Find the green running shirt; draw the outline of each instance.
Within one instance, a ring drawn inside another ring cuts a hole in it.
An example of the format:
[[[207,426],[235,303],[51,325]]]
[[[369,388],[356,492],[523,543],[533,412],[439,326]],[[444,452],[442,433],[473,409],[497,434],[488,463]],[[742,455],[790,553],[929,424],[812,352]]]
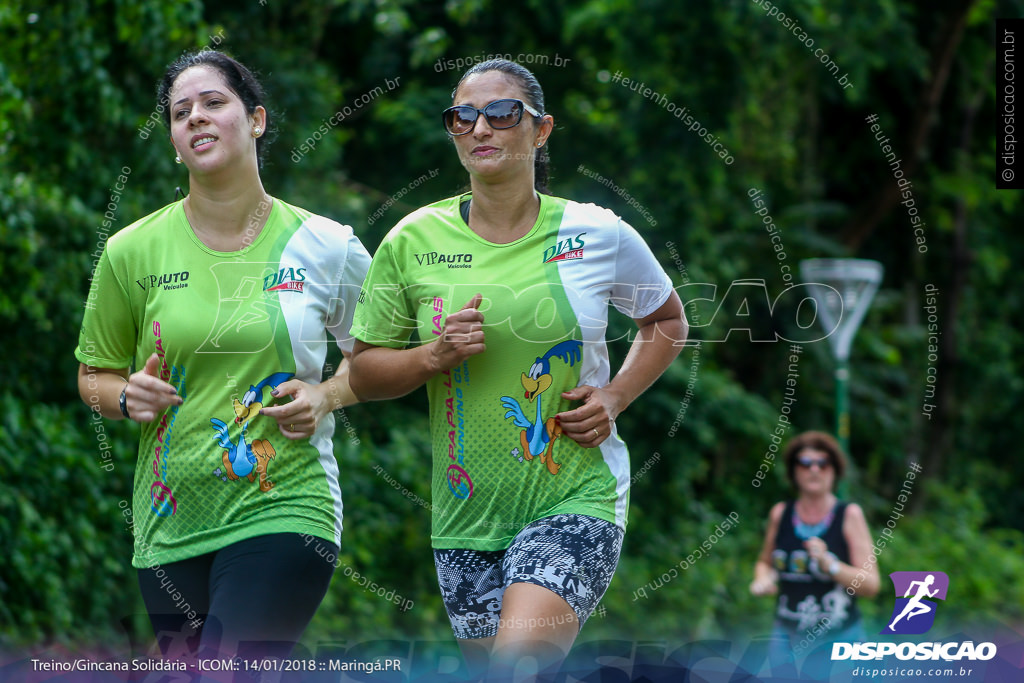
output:
[[[349,227],[274,199],[265,226],[253,242],[237,252],[216,252],[202,243],[189,226],[180,200],[124,228],[110,239],[95,269],[75,356],[81,363],[102,368],[141,367],[153,352],[159,354],[159,375],[177,388],[184,404],[167,408],[152,422],[142,424],[131,515],[135,538],[133,566],[143,568],[198,556],[254,536],[283,532],[307,533],[340,544],[342,509],[338,467],[332,448],[333,414],[326,417],[309,440],[286,440],[273,419],[258,414],[260,407],[273,403],[272,389],[293,376],[313,385],[321,381],[329,332],[343,350],[351,350],[350,323],[358,294],[370,257]]]
[[[544,517],[565,513],[591,515],[625,528],[630,477],[627,448],[615,432],[596,449],[585,449],[558,432],[553,416],[576,406],[559,395],[579,385],[604,386],[611,376],[605,338],[609,301],[624,314],[639,320],[658,309],[669,297],[672,283],[638,233],[609,210],[542,194],[538,220],[527,235],[510,244],[494,244],[473,233],[462,218],[458,207],[468,194],[428,205],[405,217],[386,237],[374,257],[357,306],[352,336],[373,345],[402,349],[415,337],[425,343],[439,336],[446,316],[461,309],[476,293],[482,293],[486,351],[427,381],[433,449],[432,488],[432,543],[435,548],[505,549],[523,526]]]

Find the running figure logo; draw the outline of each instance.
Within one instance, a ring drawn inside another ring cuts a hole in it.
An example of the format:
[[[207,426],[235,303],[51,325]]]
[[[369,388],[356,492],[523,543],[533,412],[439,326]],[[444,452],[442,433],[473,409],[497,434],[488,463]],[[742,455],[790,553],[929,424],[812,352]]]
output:
[[[923,634],[933,626],[937,603],[932,600],[945,600],[950,580],[945,573],[937,571],[923,572],[900,571],[891,573],[890,577],[893,581],[896,597],[894,608],[888,625],[879,633],[886,634],[902,634],[906,635]]]

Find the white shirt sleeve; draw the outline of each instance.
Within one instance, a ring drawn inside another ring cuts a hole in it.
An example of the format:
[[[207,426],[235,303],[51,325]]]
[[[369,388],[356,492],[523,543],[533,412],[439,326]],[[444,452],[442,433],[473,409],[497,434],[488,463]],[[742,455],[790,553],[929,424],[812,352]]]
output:
[[[672,282],[644,240],[632,226],[619,219],[618,225],[619,239],[615,265],[615,278],[611,293],[611,303],[622,313],[634,319],[639,319],[651,314],[667,301],[672,291]]]
[[[351,352],[354,344],[354,339],[350,332],[358,298],[370,263],[371,257],[358,238],[350,232],[348,239],[344,261],[339,270],[336,281],[337,290],[328,307],[326,328],[336,340],[339,348],[346,353]]]

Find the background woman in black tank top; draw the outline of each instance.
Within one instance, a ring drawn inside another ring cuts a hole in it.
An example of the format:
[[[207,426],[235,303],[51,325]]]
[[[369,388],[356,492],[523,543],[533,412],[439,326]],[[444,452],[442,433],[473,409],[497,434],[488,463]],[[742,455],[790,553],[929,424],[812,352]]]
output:
[[[880,583],[877,563],[871,561],[872,543],[863,512],[858,504],[839,501],[833,492],[846,467],[846,457],[834,438],[823,432],[804,432],[787,443],[784,455],[788,477],[797,492],[795,500],[776,503],[770,512],[764,543],[756,564],[750,590],[755,595],[777,595],[774,634],[778,645],[797,653],[811,646],[834,640],[858,640],[862,630],[855,596],[873,597],[878,591]]]

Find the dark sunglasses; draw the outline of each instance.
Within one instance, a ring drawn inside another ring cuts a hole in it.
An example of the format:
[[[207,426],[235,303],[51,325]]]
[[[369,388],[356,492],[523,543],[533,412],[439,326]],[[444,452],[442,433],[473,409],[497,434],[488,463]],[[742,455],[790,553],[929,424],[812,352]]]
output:
[[[817,459],[806,457],[800,457],[796,459],[799,466],[809,469],[814,466],[818,466],[821,469],[825,469],[831,466],[831,461],[828,459]]]
[[[453,136],[467,135],[474,128],[479,115],[483,114],[488,124],[494,129],[507,129],[517,126],[522,121],[523,110],[539,119],[542,115],[529,105],[517,99],[499,99],[480,109],[467,105],[459,105],[450,107],[442,112],[442,117],[446,131]]]

